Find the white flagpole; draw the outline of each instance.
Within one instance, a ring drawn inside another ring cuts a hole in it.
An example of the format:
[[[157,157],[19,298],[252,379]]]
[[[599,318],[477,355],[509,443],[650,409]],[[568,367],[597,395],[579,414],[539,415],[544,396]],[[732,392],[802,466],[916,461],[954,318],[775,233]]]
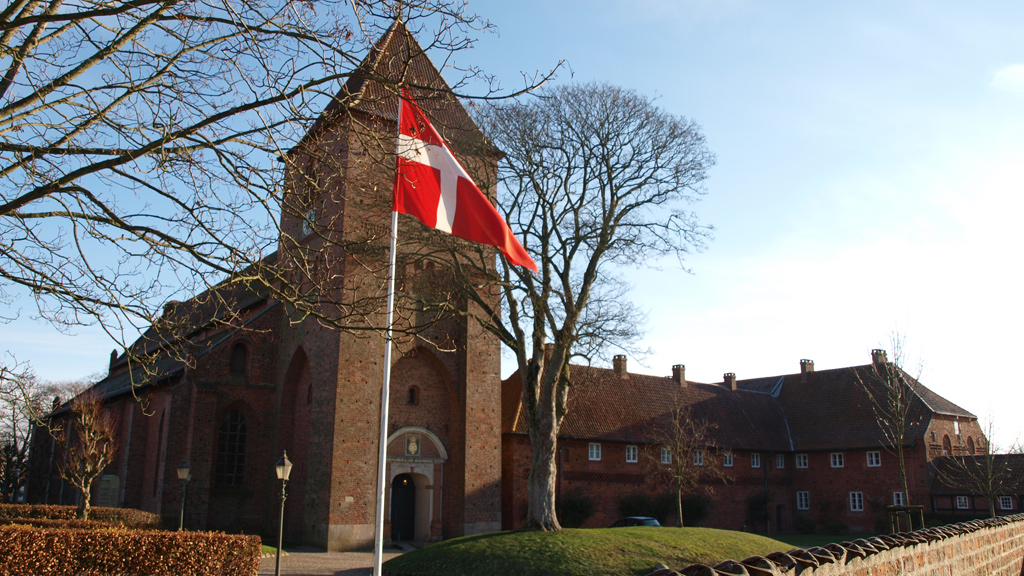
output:
[[[389,393],[391,368],[392,331],[396,265],[396,253],[398,212],[393,209],[392,214],[389,261],[386,323],[383,380],[382,388],[377,489],[373,575],[381,576],[385,494],[386,486],[386,463]],[[398,109],[398,133],[401,133],[402,97],[400,93]]]

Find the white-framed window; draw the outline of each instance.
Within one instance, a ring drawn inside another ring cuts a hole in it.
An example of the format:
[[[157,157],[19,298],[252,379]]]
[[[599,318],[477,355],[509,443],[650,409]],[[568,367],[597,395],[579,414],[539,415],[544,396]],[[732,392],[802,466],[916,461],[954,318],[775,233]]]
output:
[[[808,468],[808,454],[795,454],[795,464],[796,468]]]
[[[968,496],[956,496],[956,508],[959,509],[965,510],[969,508],[969,501]]]
[[[859,512],[864,510],[863,492],[857,491],[850,491],[849,494],[849,499],[850,511]]]
[[[809,491],[796,491],[796,506],[798,510],[809,510]]]
[[[588,448],[588,456],[589,460],[594,461],[601,461],[601,443],[591,442]]]
[[[902,491],[893,492],[893,506],[904,506],[905,502],[904,495]]]
[[[751,453],[751,468],[761,468],[761,455],[758,453]]]
[[[776,468],[779,469],[783,469],[785,466],[785,456],[782,454],[777,454],[776,457]]]
[[[1001,510],[1013,510],[1013,501],[1011,496],[999,496],[999,505]]]
[[[954,430],[955,434],[960,435],[960,428],[958,420],[954,420]]]
[[[694,466],[704,466],[704,454],[703,450],[693,450],[693,462]]]
[[[881,464],[881,460],[880,451],[868,451],[866,455],[868,467],[879,467]]]
[[[844,467],[844,454],[841,452],[830,453],[830,460],[832,468],[840,468]]]
[[[733,467],[733,463],[734,459],[732,451],[726,451],[723,455],[723,467]]]
[[[661,464],[671,464],[672,460],[672,452],[669,448],[663,447],[661,449]]]
[[[637,446],[633,445],[626,445],[626,463],[636,463],[638,460],[638,450]]]

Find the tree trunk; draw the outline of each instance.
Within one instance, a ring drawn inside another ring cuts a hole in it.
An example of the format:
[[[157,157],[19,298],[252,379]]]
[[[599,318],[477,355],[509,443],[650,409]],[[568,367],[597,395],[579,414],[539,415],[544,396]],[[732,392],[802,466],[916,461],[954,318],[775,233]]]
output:
[[[77,519],[87,521],[88,519],[91,508],[90,499],[90,491],[86,488],[80,489],[81,496],[77,509]]]
[[[556,495],[555,491],[557,470],[555,442],[558,433],[552,432],[545,435],[531,434],[532,456],[528,484],[529,505],[525,528],[529,530],[556,531],[561,529],[556,513]]]
[[[680,527],[684,527],[684,523],[682,509],[682,489],[680,486],[677,490],[677,506],[678,522]]]
[[[529,506],[525,526],[526,530],[555,531],[561,530],[555,507],[557,468],[557,443],[558,431],[564,415],[568,389],[568,381],[562,377],[563,369],[567,369],[565,353],[554,353],[552,357],[546,358],[541,369],[520,370],[526,375],[523,381],[523,403],[531,445],[531,466],[528,483]]]
[[[904,449],[902,445],[902,436],[900,442],[897,446],[897,451],[898,461],[904,496],[904,506],[910,506],[911,502],[909,498],[909,490],[904,455]]]

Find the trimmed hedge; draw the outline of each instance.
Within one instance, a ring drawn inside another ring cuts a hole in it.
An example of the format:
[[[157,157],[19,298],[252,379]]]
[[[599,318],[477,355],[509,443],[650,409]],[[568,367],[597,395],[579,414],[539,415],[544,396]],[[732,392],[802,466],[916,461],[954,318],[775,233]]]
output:
[[[94,520],[103,523],[143,529],[156,529],[161,527],[162,519],[160,515],[131,508],[118,508],[92,507],[90,513],[90,521]],[[76,506],[61,505],[0,504],[0,520],[16,519],[63,520],[61,521],[76,520]]]
[[[0,526],[7,525],[23,525],[47,528],[93,529],[91,530],[118,528],[132,528],[118,523],[104,522],[89,520],[90,521],[72,520],[60,520],[33,518],[0,518]]]
[[[253,535],[232,535],[208,532],[175,532],[130,530],[119,527],[93,529],[43,528],[21,525],[0,526],[0,572],[3,576],[152,575],[185,576],[256,576],[259,567],[261,546],[260,537]]]

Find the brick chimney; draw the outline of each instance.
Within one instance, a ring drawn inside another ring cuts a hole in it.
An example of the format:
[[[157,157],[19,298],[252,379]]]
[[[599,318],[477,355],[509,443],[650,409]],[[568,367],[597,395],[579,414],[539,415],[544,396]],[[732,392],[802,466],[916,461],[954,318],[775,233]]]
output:
[[[622,379],[628,379],[627,364],[627,356],[620,354],[613,357],[613,368],[616,375]]]
[[[884,366],[887,362],[887,352],[883,349],[874,349],[871,351],[872,363],[877,366]]]
[[[679,364],[672,366],[672,377],[674,381],[684,387],[688,385],[687,384],[685,378],[685,365]]]
[[[544,356],[545,362],[549,362],[553,355],[554,347],[554,343],[544,343]]]
[[[801,382],[806,382],[807,378],[807,374],[814,372],[814,361],[809,359],[801,359],[800,364]]]
[[[735,373],[724,373],[724,387],[733,391],[737,390],[736,377]]]

